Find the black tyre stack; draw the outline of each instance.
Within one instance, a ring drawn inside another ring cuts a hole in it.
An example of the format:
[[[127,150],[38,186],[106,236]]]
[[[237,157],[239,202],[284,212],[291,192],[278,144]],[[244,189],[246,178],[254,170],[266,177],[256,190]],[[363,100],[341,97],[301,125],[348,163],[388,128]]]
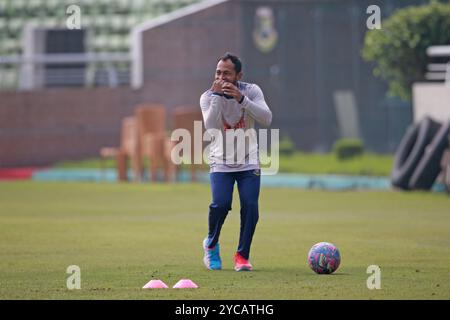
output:
[[[411,125],[402,139],[396,153],[391,178],[391,182],[393,186],[404,190],[412,190],[416,189],[425,190],[429,190],[439,174],[441,167],[440,161],[445,150],[449,146],[448,141],[448,136],[450,133],[450,119],[443,125],[430,118],[426,117],[416,124]]]

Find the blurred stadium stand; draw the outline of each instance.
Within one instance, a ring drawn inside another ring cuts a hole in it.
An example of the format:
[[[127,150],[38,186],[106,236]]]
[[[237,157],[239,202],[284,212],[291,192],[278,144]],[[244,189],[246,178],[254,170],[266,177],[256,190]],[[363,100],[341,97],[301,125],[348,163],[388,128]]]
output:
[[[76,0],[0,0],[0,90],[11,89],[34,89],[42,86],[96,86],[129,84],[129,62],[128,54],[130,49],[129,40],[130,30],[140,23],[200,0]],[[67,6],[77,4],[81,10],[81,30],[70,30],[66,28],[66,21],[69,16],[66,12]],[[64,58],[64,63],[56,65],[54,60],[51,64],[52,56],[42,59],[30,57],[29,54],[74,53],[90,53],[89,57],[83,60],[83,55],[76,56],[72,60],[70,55]],[[38,79],[46,78],[45,82],[29,80],[29,73],[26,69],[36,69],[28,64],[39,64],[35,67],[41,70],[34,76]],[[116,60],[117,55],[105,55],[105,53],[121,53]],[[26,59],[21,54],[28,54]],[[94,55],[101,52],[103,55]],[[46,67],[41,68],[44,62]],[[43,43],[32,43],[34,41]]]

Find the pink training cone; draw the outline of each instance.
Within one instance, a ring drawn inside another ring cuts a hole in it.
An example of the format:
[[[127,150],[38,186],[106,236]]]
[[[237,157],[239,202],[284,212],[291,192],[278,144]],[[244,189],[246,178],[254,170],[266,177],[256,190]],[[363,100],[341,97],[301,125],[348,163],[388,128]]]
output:
[[[159,280],[151,280],[142,288],[145,289],[155,289],[168,288],[168,287],[163,281]]]
[[[182,279],[176,283],[173,287],[174,288],[198,288],[198,284],[197,286],[192,280],[188,279]]]

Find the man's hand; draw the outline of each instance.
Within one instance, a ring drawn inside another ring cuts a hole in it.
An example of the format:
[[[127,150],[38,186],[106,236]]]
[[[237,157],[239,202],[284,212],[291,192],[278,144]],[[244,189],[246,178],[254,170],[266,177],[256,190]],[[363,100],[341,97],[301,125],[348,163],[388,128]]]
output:
[[[242,95],[238,88],[233,84],[228,82],[227,82],[222,85],[222,90],[224,94],[233,97],[235,100],[239,102],[241,101]]]
[[[222,80],[215,80],[212,85],[211,90],[215,93],[223,94],[222,86],[223,86],[225,82]]]

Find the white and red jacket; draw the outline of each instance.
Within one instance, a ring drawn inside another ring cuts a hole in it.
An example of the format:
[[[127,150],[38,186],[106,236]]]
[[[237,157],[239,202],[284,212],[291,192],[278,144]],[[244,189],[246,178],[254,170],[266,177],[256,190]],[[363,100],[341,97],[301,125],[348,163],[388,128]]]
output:
[[[265,101],[263,93],[258,85],[244,82],[238,81],[237,86],[244,98],[240,103],[233,98],[218,94],[208,90],[201,95],[200,104],[206,129],[216,129],[221,131],[223,139],[221,144],[220,139],[213,139],[210,145],[209,160],[211,172],[230,172],[260,169],[257,137],[252,134],[248,136],[249,138],[244,150],[245,160],[237,160],[236,155],[233,155],[235,161],[230,161],[229,156],[226,150],[230,150],[230,146],[226,138],[227,132],[231,129],[243,129],[245,133],[249,129],[255,129],[255,121],[261,125],[267,127],[271,124],[272,118],[272,113]],[[236,154],[236,142],[231,147]]]

